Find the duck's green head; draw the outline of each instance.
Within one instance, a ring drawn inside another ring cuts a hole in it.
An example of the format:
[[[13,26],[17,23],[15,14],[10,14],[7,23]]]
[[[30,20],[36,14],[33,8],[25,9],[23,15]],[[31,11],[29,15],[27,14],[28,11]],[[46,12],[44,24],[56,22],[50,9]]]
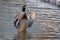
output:
[[[22,9],[22,12],[25,12],[26,8],[26,4],[25,4]]]

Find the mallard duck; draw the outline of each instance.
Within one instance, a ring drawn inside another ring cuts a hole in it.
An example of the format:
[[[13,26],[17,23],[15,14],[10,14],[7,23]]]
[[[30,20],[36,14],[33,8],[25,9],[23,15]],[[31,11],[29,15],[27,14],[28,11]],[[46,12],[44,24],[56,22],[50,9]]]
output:
[[[29,17],[27,17],[25,12],[26,8],[26,6],[27,5],[23,6],[22,10],[24,13],[19,14],[16,16],[16,20],[14,21],[14,25],[18,30],[19,33],[23,33],[26,32],[26,28],[28,27],[28,28],[32,26],[33,22],[35,19],[35,12],[34,11],[30,12]],[[16,25],[16,24],[18,20],[18,25]]]

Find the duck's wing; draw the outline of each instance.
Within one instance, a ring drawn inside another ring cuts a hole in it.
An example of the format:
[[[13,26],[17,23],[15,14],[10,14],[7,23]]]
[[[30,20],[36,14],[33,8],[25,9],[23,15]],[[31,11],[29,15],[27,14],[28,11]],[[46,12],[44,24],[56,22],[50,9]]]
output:
[[[18,20],[17,18],[14,22],[14,27],[16,27],[16,24]]]
[[[24,14],[22,13],[20,13],[16,15],[14,23],[14,27],[17,27],[19,21],[23,19],[22,18]]]
[[[33,23],[34,22],[29,22],[28,27],[31,27]]]
[[[33,23],[33,21],[28,19],[28,27],[31,27]]]

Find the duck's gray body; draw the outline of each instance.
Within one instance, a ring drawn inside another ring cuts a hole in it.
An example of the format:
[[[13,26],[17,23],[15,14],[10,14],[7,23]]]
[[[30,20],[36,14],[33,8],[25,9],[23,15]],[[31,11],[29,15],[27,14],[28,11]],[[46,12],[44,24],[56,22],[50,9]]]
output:
[[[25,19],[21,19],[18,23],[17,21],[16,28],[20,28],[18,27],[23,21],[23,23],[27,23],[25,24],[28,28],[32,26],[33,22],[33,20],[24,18]]]

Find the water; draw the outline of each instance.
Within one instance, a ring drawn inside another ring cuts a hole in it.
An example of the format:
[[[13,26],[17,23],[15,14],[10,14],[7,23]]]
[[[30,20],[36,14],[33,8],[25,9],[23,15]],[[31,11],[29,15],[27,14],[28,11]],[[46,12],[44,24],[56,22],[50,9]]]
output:
[[[60,38],[60,9],[54,6],[49,5],[49,4],[44,3],[40,3],[38,0],[38,3],[36,3],[32,1],[32,4],[29,0],[29,4],[27,1],[27,8],[28,6],[27,13],[33,10],[36,11],[36,19],[33,25],[30,29],[31,30],[27,30],[30,32],[23,34],[18,34],[17,32],[18,30],[14,28],[13,24],[14,18],[16,15],[16,14],[20,12],[24,3],[20,3],[19,1],[19,3],[13,2],[7,3],[9,2],[0,2],[0,40],[59,40]],[[38,4],[38,5],[37,6],[37,4]]]

